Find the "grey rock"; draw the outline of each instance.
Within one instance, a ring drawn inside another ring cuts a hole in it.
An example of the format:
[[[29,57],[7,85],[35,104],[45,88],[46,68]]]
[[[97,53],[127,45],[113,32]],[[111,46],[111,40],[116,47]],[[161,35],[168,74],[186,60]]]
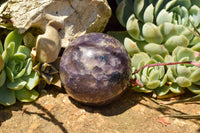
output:
[[[89,32],[102,32],[104,29],[111,15],[111,9],[108,4],[106,0],[41,0],[32,0],[34,1],[26,0],[9,0],[0,7],[0,13],[4,16],[9,16],[14,23],[13,23],[16,28],[18,28],[20,33],[24,33],[26,31],[31,27],[38,27],[45,31],[46,25],[50,24],[53,27],[58,31],[61,38],[61,47],[67,47],[70,42],[79,36]]]

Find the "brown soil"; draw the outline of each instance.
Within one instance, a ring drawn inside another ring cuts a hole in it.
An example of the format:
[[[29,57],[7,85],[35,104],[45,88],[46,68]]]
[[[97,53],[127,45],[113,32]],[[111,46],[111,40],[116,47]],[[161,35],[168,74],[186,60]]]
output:
[[[152,100],[151,96],[146,94],[136,93],[129,89],[125,93],[120,99],[112,103],[112,104],[101,107],[93,107],[85,106],[80,104],[68,97],[68,94],[59,92],[57,90],[50,88],[48,90],[44,90],[41,92],[41,96],[36,102],[24,104],[18,102],[18,103],[12,106],[8,107],[0,106],[0,133],[67,133],[65,132],[74,133],[144,133],[150,133],[148,132],[157,133],[184,133],[196,133],[200,132],[200,123],[199,119],[187,119],[173,118],[166,115],[173,114],[200,114],[200,102],[196,102],[185,104],[181,103],[167,106],[159,106],[156,102],[164,102],[156,100],[157,101]],[[163,118],[164,120],[163,124],[159,122]]]

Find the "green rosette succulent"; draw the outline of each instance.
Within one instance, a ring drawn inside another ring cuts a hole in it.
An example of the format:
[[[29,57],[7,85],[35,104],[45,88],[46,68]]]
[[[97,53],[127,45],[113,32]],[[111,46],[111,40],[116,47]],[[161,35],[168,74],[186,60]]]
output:
[[[149,92],[155,91],[158,89],[163,89],[167,87],[165,84],[166,84],[167,80],[167,76],[165,73],[165,66],[157,66],[153,67],[146,67],[131,77],[134,79],[135,77],[137,85],[132,87],[135,91],[140,92],[151,93]],[[147,53],[141,52],[138,53],[134,54],[134,55],[131,59],[133,69],[133,73],[135,69],[136,70],[140,69],[143,66],[149,64],[162,63],[164,62],[164,58],[158,54],[150,57]]]
[[[179,94],[184,93],[186,88],[187,89],[196,94],[200,94],[200,88],[199,90],[200,80],[200,67],[199,62],[200,60],[199,53],[198,53],[190,48],[187,48],[179,46],[180,47],[176,47],[173,51],[172,54],[167,54],[164,56],[160,56],[163,54],[157,52],[156,54],[151,52],[150,50],[145,53],[146,52],[139,52],[134,54],[131,59],[132,64],[133,72],[134,73],[132,77],[135,81],[136,85],[135,85],[131,88],[138,92],[143,92],[148,93],[154,91],[157,95],[158,96],[162,96],[167,94],[170,92]]]
[[[117,0],[118,6],[116,13],[118,19],[121,24],[125,26],[132,40],[137,43],[138,47],[140,48],[144,45],[140,46],[141,42],[144,44],[154,43],[157,44],[162,44],[166,47],[169,52],[172,52],[177,46],[190,47],[198,44],[199,46],[200,39],[194,35],[191,31],[194,30],[194,26],[198,30],[200,30],[200,2],[191,0],[134,0],[134,4],[132,0]],[[126,16],[129,15],[129,17]],[[139,49],[142,50],[144,49]]]
[[[1,54],[0,58],[1,64],[0,63],[1,68],[0,81],[1,81],[0,86],[0,104],[5,105],[11,105],[15,103],[17,98],[19,101],[26,102],[30,102],[36,99],[39,95],[39,93],[33,88],[38,84],[39,80],[39,78],[38,73],[32,70],[33,63],[31,57],[31,50],[27,47],[23,45],[21,45],[22,43],[23,37],[16,29],[8,34],[3,45],[0,42],[0,54]]]
[[[196,94],[200,94],[200,87],[199,89],[200,81],[200,68],[194,65],[188,64],[179,64],[177,65],[171,65],[167,66],[167,73],[168,81],[170,82],[171,90],[174,93],[180,93],[182,92],[184,88],[186,88],[192,92]],[[172,53],[172,55],[167,55],[165,58],[165,62],[184,62],[188,61],[195,62],[199,62],[199,56],[196,56],[196,52],[189,48],[180,47],[176,47]]]

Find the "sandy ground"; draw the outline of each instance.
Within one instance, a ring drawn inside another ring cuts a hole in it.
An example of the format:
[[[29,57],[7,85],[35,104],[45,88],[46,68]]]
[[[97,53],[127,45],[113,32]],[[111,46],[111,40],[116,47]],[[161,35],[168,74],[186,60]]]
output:
[[[157,101],[152,100],[151,96],[146,94],[136,93],[129,88],[122,97],[116,101],[109,105],[101,107],[91,107],[82,105],[73,100],[65,93],[61,93],[57,90],[50,88],[46,90],[43,90],[39,99],[35,102],[26,104],[18,103],[12,106],[8,107],[0,106],[0,133],[67,133],[65,132],[74,133],[144,133],[150,133],[148,132],[157,133],[196,133],[200,132],[200,123],[199,119],[183,119],[170,117],[166,115],[183,114],[200,114],[200,102],[196,102],[185,104],[180,103],[175,105],[163,106],[159,105],[155,102],[164,102],[156,100]]]

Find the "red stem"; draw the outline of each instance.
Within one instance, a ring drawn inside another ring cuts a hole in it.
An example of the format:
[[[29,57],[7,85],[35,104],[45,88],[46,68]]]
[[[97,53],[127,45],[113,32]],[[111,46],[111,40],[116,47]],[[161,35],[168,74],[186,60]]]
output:
[[[191,64],[196,66],[200,68],[200,63],[191,61],[186,61],[184,62],[176,62],[166,63],[162,63],[148,64],[143,66],[134,72],[133,75],[137,73],[146,67],[150,67],[159,66],[174,65],[181,64]]]

